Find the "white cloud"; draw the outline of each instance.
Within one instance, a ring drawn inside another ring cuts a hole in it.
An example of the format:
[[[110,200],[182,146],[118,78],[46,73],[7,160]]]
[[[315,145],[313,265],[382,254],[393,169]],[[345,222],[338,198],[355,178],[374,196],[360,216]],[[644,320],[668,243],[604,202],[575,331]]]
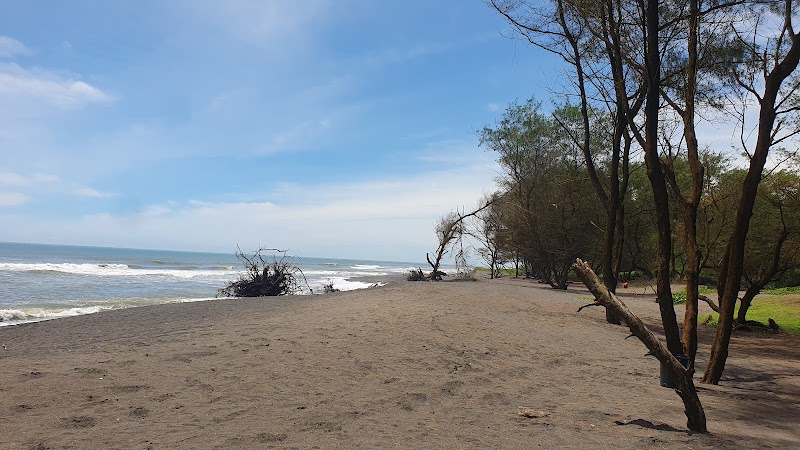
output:
[[[483,193],[492,189],[495,170],[489,163],[480,164],[433,172],[423,172],[411,177],[359,182],[343,185],[302,186],[286,185],[258,201],[240,202],[189,201],[145,206],[138,213],[125,215],[97,214],[75,219],[51,219],[46,224],[9,216],[0,216],[0,235],[15,241],[63,243],[233,252],[238,243],[242,249],[254,249],[264,245],[286,247],[293,253],[303,256],[321,256],[423,261],[425,253],[435,246],[433,228],[435,220],[441,215],[456,208],[469,208],[475,205]]]
[[[28,49],[24,44],[17,40],[7,36],[0,35],[0,57],[10,57],[18,55],[30,53]]]
[[[59,182],[60,180],[58,176],[47,174],[37,173],[26,175],[10,172],[0,172],[0,185],[3,185],[15,187],[28,187],[36,185],[55,183]]]
[[[172,212],[172,208],[164,205],[150,205],[140,212],[140,215],[144,217],[152,217],[165,215]]]
[[[80,197],[83,197],[101,199],[110,198],[114,196],[114,194],[107,193],[101,192],[91,188],[87,187],[77,188],[74,192],[74,194]]]
[[[72,109],[91,103],[104,103],[112,101],[113,97],[99,89],[83,81],[63,77],[47,71],[25,69],[14,63],[0,63],[0,102],[4,103],[3,109],[24,106],[26,102],[36,102],[64,109]]]
[[[4,207],[17,206],[28,202],[30,198],[26,195],[20,193],[14,192],[0,192],[0,207]]]
[[[33,197],[39,198],[50,196],[60,196],[64,194],[80,197],[96,199],[104,199],[114,197],[114,194],[102,192],[90,187],[82,186],[72,181],[66,181],[55,175],[43,173],[23,174],[12,172],[0,172],[0,186],[6,186],[15,189],[17,192],[10,196],[4,198],[6,203],[17,205],[28,202]]]

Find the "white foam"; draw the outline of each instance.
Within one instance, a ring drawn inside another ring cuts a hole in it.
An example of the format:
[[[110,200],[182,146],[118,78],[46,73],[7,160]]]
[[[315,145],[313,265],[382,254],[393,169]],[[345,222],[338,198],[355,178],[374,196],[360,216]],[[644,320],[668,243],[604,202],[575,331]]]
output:
[[[189,303],[207,301],[215,300],[219,300],[221,298],[215,297],[205,297],[203,298],[189,298],[173,299],[168,302],[169,303]]]
[[[351,269],[360,270],[374,270],[385,269],[381,266],[377,265],[361,265],[357,264],[352,266],[351,265]]]
[[[204,297],[202,298],[182,298],[165,300],[151,299],[140,299],[136,301],[130,301],[120,302],[103,305],[86,306],[62,309],[45,309],[41,308],[19,309],[0,309],[0,326],[5,326],[49,320],[97,313],[103,311],[122,309],[168,303],[185,303],[215,300],[215,297]]]
[[[86,264],[64,263],[0,263],[0,271],[29,272],[40,272],[44,271],[57,272],[81,275],[106,276],[125,276],[129,277],[142,276],[170,276],[178,278],[187,278],[217,276],[226,271],[218,270],[188,270],[166,269],[132,268],[123,264]]]
[[[36,308],[24,310],[12,310],[10,309],[0,310],[0,326],[14,325],[16,324],[34,322],[81,315],[91,314],[113,308],[98,306],[93,306],[89,307],[79,307],[60,310],[47,310],[40,308]]]
[[[387,272],[379,272],[357,271],[348,271],[338,270],[334,271],[330,270],[304,270],[303,273],[308,277],[314,276],[315,277],[319,276],[320,278],[331,277],[337,277],[341,278],[362,276],[368,275],[369,276],[386,276],[390,274]]]
[[[341,291],[348,291],[368,288],[375,283],[371,283],[356,281],[351,281],[345,278],[339,277],[333,277],[321,283],[324,284],[332,283],[334,289],[337,289]],[[321,288],[311,287],[315,289],[315,292],[322,292]]]

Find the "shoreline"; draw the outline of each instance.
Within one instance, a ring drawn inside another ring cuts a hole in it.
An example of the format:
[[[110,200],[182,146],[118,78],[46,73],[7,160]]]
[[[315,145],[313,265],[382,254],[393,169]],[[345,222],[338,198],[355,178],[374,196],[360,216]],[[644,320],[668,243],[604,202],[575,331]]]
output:
[[[225,297],[203,297],[195,298],[187,297],[183,298],[166,299],[162,301],[150,299],[143,299],[141,304],[135,304],[106,306],[95,304],[80,305],[63,309],[49,309],[40,307],[12,308],[0,308],[0,328],[9,327],[32,323],[36,323],[80,316],[127,309],[148,307],[166,304],[179,304],[223,300],[230,300]],[[344,292],[379,287],[403,281],[405,276],[389,274],[387,275],[368,275],[348,277],[344,277],[344,283],[352,287],[352,283],[360,283],[361,287],[342,289],[335,292]],[[308,293],[304,292],[293,296],[318,295],[325,295],[329,293],[319,292]],[[21,319],[17,317],[26,317]]]
[[[140,448],[225,448],[229,447],[470,448],[602,448],[610,442],[622,449],[662,446],[702,448],[789,447],[800,444],[800,433],[792,424],[800,419],[799,339],[784,335],[735,337],[723,386],[700,385],[700,395],[709,418],[710,435],[688,435],[679,397],[672,391],[658,386],[658,366],[640,343],[625,339],[625,329],[604,324],[602,310],[575,312],[589,294],[579,286],[558,292],[527,281],[503,278],[466,283],[394,283],[381,287],[314,296],[232,299],[226,301],[158,305],[0,328],[0,393],[3,397],[1,448],[123,447]],[[626,303],[656,330],[658,308],[650,297],[626,297]],[[520,405],[544,413],[540,418],[517,415]],[[703,335],[700,360],[704,365],[709,341]],[[769,377],[749,377],[755,367],[767,372]],[[781,350],[764,353],[763,346]]]

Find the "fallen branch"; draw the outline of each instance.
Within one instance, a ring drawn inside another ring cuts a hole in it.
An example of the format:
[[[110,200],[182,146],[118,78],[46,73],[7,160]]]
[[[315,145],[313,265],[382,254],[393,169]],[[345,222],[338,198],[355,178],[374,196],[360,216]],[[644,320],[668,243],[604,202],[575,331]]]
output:
[[[580,278],[595,297],[595,302],[612,310],[628,327],[633,335],[635,335],[660,362],[667,370],[677,385],[676,391],[683,401],[687,418],[687,427],[694,432],[707,432],[705,413],[692,380],[693,371],[686,369],[668,349],[626,305],[606,288],[587,263],[577,259],[573,267]]]

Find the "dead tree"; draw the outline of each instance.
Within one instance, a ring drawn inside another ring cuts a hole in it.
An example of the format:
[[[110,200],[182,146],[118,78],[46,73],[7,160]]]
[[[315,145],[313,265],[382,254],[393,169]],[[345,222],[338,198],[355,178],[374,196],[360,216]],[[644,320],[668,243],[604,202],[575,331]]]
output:
[[[687,418],[687,426],[690,431],[703,433],[707,432],[705,413],[692,380],[694,370],[690,368],[686,369],[673,354],[646,326],[623,302],[607,289],[603,283],[586,263],[578,259],[573,267],[580,278],[595,297],[594,305],[603,306],[608,309],[612,309],[620,317],[631,332],[635,336],[648,348],[649,354],[657,358],[676,383],[676,391],[683,401]]]
[[[439,281],[444,273],[439,270],[443,259],[455,245],[459,244],[466,230],[465,223],[466,219],[473,217],[491,205],[494,201],[490,199],[485,203],[475,210],[469,213],[451,212],[441,217],[437,223],[435,228],[438,244],[432,261],[430,254],[426,252],[426,259],[432,269],[428,279],[434,281]]]

